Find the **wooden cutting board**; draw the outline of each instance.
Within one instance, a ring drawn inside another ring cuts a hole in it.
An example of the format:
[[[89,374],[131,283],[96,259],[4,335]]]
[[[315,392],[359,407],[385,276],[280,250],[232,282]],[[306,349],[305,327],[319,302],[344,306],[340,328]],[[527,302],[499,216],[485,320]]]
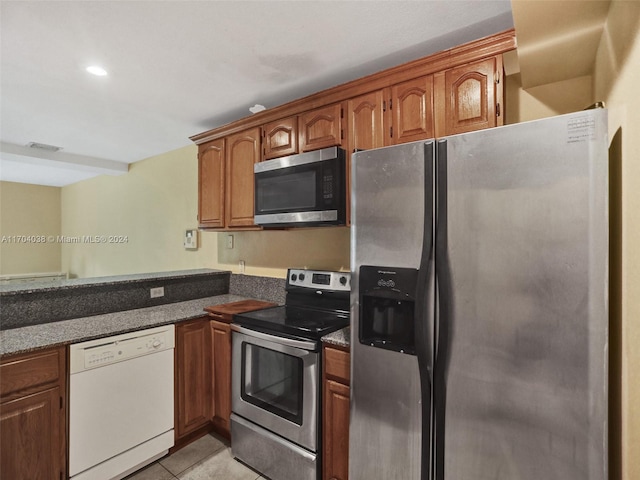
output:
[[[233,315],[246,312],[277,306],[278,304],[259,300],[246,300],[235,302],[205,307],[204,310],[208,312],[211,317],[222,321],[231,322]]]

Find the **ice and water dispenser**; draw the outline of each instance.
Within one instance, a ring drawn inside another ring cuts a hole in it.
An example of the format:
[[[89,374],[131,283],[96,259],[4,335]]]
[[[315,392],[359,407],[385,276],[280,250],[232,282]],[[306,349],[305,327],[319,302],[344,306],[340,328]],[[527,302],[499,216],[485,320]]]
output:
[[[415,297],[418,270],[408,268],[393,268],[373,266],[361,266],[359,273],[360,295],[359,338],[360,343],[371,346],[415,355],[414,321]]]

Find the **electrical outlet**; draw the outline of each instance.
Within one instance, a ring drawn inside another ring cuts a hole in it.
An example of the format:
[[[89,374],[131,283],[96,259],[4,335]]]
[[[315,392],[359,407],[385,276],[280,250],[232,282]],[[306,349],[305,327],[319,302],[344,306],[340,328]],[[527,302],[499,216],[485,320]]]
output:
[[[239,273],[244,273],[245,271],[245,262],[244,260],[240,260],[239,263]]]
[[[164,287],[158,287],[154,288],[151,288],[150,291],[150,297],[153,298],[163,297],[164,295]]]
[[[234,239],[233,235],[227,235],[227,243],[226,245],[227,249],[233,249],[234,247]]]

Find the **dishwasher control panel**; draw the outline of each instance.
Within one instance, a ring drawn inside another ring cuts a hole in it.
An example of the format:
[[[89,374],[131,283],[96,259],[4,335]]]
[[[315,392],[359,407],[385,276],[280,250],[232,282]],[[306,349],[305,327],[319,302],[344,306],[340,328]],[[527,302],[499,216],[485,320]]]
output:
[[[174,348],[175,344],[175,330],[173,325],[169,325],[98,339],[71,345],[70,350],[70,374],[111,364],[140,356]]]

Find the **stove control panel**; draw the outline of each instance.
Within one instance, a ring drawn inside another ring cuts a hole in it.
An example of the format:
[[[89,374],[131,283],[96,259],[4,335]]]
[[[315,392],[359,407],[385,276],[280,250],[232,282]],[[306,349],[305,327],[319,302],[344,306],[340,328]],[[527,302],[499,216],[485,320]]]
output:
[[[291,286],[300,287],[318,290],[350,291],[350,272],[338,272],[299,269],[288,269],[287,284]]]

